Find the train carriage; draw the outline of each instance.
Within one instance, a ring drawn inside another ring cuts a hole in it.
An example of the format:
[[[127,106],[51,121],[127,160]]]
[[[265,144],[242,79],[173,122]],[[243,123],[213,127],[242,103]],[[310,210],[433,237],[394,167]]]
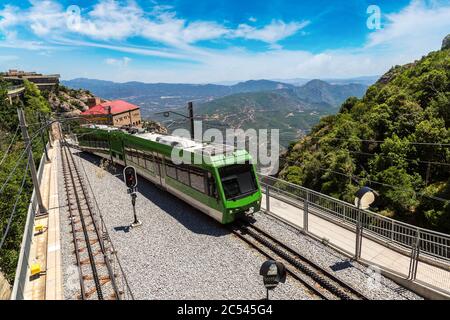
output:
[[[139,175],[164,189],[223,224],[231,223],[239,216],[259,211],[261,203],[261,192],[255,169],[250,156],[245,150],[236,150],[229,146],[201,143],[180,137],[150,133],[139,133],[131,134],[113,127],[88,125],[77,130],[78,142],[80,148],[84,151],[89,152],[124,166],[130,165],[136,168]],[[181,157],[176,159],[172,157],[172,151]]]

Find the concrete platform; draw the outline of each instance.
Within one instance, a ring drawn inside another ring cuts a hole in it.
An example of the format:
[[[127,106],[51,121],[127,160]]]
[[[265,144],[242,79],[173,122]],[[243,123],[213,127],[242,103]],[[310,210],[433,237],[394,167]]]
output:
[[[57,171],[57,152],[59,152],[59,142],[55,141],[53,147],[48,150],[50,161],[45,164],[40,188],[44,204],[48,211],[47,215],[36,217],[33,225],[34,234],[30,251],[30,257],[28,264],[27,281],[25,285],[25,291],[24,295],[26,300],[62,300],[62,284],[61,267],[60,244],[59,219],[59,208]],[[31,278],[30,267],[36,263],[40,264],[41,270],[41,274]],[[39,225],[43,227],[43,232],[37,232],[35,228]]]

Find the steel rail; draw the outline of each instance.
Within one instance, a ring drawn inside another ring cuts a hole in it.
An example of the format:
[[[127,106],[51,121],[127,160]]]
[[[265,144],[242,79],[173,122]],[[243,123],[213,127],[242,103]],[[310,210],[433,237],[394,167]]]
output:
[[[95,215],[89,202],[89,196],[86,187],[83,182],[81,175],[76,165],[74,159],[73,154],[69,149],[69,154],[72,161],[74,165],[74,168],[80,182],[83,195],[86,200],[87,208],[91,217],[98,240],[99,238],[99,243],[103,256],[104,261],[107,268],[116,298],[120,300],[120,292],[116,283],[115,278],[115,274],[106,253],[107,251],[104,242],[104,238],[106,235],[109,239],[109,235],[106,233],[100,233],[98,225],[96,220]],[[103,218],[100,216],[101,220]]]
[[[264,235],[265,237],[269,239],[277,245],[281,247],[295,257],[303,262],[303,263],[308,264],[313,268],[319,271],[322,275],[331,280],[346,290],[353,295],[362,300],[368,300],[368,297],[367,297],[357,289],[353,287],[327,270],[320,266],[303,255],[288,245],[282,242],[267,232],[253,225],[248,225],[249,228],[254,230],[259,233]]]
[[[100,300],[104,300],[104,298],[101,286],[100,279],[96,265],[93,251],[91,245],[91,240],[89,236],[83,212],[81,208],[81,201],[78,193],[76,190],[76,183],[75,178],[73,173],[74,169],[70,165],[69,157],[67,154],[67,148],[65,148],[64,151],[67,161],[69,172],[70,178],[72,182],[73,187],[73,191],[77,205],[77,207],[83,231],[84,239],[85,237],[86,248],[88,252],[89,260],[92,272],[93,279],[96,287],[97,295]],[[81,189],[81,181],[79,181]],[[76,239],[76,234],[74,234],[74,235]],[[87,202],[87,199],[84,200]],[[69,205],[70,208],[70,202]]]
[[[78,244],[74,222],[75,220],[72,207],[70,203],[70,198],[69,191],[67,166],[66,161],[68,161],[64,156],[63,146],[60,150],[61,154],[62,164],[64,179],[64,183],[67,195],[68,206],[71,222],[71,226],[74,244],[75,250],[75,254],[77,263],[77,267],[79,274],[80,287],[81,293],[81,297],[83,300],[86,299],[86,292],[84,283],[83,279],[84,279],[82,270],[81,266],[80,251]]]
[[[132,292],[124,271],[119,259],[118,260],[117,252],[110,237],[108,232],[105,232],[104,235],[110,246],[112,255],[113,255],[114,259],[111,259],[118,264],[121,275],[123,282],[124,287],[126,287],[123,292],[125,296],[125,298],[128,293],[133,301],[134,300],[134,296]],[[90,192],[94,195],[94,191],[88,177],[84,166],[79,157],[78,162],[81,166],[83,170]],[[97,201],[96,197],[93,197],[94,204],[98,211],[101,223],[102,226],[106,226],[102,214],[101,215],[100,207]],[[112,267],[109,259],[106,259],[107,265],[110,270],[111,274],[115,274]],[[121,293],[120,292],[116,282],[115,287],[117,288],[117,292]],[[120,293],[118,296],[120,300]],[[78,147],[73,147],[76,149]],[[77,149],[81,150],[81,148]]]
[[[326,295],[325,295],[319,290],[310,283],[304,279],[300,276],[298,274],[295,270],[296,269],[289,266],[285,266],[288,274],[292,277],[298,281],[315,295],[324,300],[328,299]],[[231,226],[227,226],[232,233],[245,242],[267,258],[273,260],[277,260],[274,255],[269,253],[265,250],[250,240],[243,234]]]
[[[286,261],[296,269],[319,285],[334,297],[345,300],[368,300],[368,298],[363,294],[331,273],[304,256],[281,241],[277,239],[265,231],[247,222],[240,222],[237,226],[237,229],[255,239],[260,244],[274,253]],[[314,291],[325,299],[329,299],[329,295],[322,294],[322,291],[312,286]],[[252,243],[253,248],[259,246]],[[288,267],[288,271],[292,274],[292,270]],[[258,251],[264,250],[257,247]]]

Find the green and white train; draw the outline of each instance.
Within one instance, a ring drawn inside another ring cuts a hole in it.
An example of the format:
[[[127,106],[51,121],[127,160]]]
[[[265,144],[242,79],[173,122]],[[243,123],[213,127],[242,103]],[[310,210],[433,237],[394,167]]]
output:
[[[254,166],[251,161],[251,156],[244,150],[237,150],[229,146],[215,145],[197,142],[181,137],[151,133],[139,133],[131,134],[123,130],[107,126],[86,125],[76,130],[78,145],[82,150],[110,160],[123,166],[134,166],[138,174],[223,224],[231,223],[239,216],[253,213],[260,210],[262,194]],[[175,147],[183,159],[191,158],[190,163],[202,163],[200,164],[185,164],[177,165],[172,160],[172,152]],[[201,158],[202,161],[193,162],[194,157]]]

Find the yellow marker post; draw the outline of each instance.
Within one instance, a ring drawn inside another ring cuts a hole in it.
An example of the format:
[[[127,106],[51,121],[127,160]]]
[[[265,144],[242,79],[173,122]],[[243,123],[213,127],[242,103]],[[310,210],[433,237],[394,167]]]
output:
[[[31,275],[32,276],[34,276],[41,273],[41,267],[39,263],[34,263],[36,264],[32,264],[30,269]]]

